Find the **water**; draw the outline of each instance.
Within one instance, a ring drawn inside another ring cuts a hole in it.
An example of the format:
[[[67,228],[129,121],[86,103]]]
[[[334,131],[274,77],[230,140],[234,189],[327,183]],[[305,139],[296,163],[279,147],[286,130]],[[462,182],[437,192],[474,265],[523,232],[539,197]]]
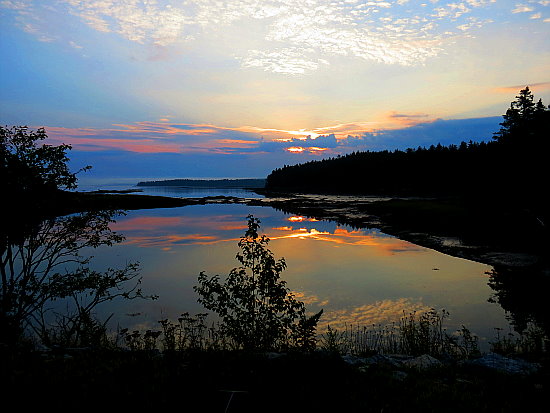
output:
[[[141,191],[138,194],[162,196],[181,198],[191,198],[211,196],[228,196],[246,198],[261,198],[262,196],[248,190],[237,188],[189,188],[173,186],[141,186],[139,187],[134,184],[123,184],[95,185],[91,185],[79,186],[78,191],[112,190],[116,191],[125,190]]]
[[[321,333],[329,325],[340,329],[349,323],[367,325],[397,321],[405,313],[433,308],[451,313],[446,325],[451,332],[463,325],[479,336],[482,348],[487,348],[487,342],[495,338],[495,327],[508,329],[508,324],[503,310],[498,304],[487,302],[493,293],[487,283],[489,266],[471,261],[452,257],[399,239],[374,230],[357,230],[328,221],[319,221],[283,213],[267,207],[253,207],[242,205],[202,205],[175,208],[132,211],[118,219],[112,228],[126,236],[124,243],[94,252],[96,267],[120,267],[129,261],[141,263],[142,287],[144,292],[161,296],[157,301],[139,300],[111,303],[103,308],[104,315],[115,312],[114,322],[122,327],[160,329],[157,321],[166,318],[176,319],[183,312],[204,312],[193,289],[200,272],[224,275],[239,264],[234,257],[238,251],[237,242],[246,229],[246,218],[249,213],[261,220],[261,229],[271,240],[269,247],[277,258],[284,257],[288,266],[281,276],[312,313],[324,308],[320,324]],[[173,193],[171,188],[164,193]]]

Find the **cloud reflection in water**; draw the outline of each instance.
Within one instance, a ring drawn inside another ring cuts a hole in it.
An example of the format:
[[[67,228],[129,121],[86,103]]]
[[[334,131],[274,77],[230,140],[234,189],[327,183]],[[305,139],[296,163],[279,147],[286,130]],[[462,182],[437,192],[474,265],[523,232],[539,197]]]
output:
[[[488,268],[484,265],[447,256],[371,229],[354,229],[328,221],[321,221],[297,215],[290,215],[267,208],[238,205],[203,205],[180,208],[132,211],[112,227],[126,236],[125,244],[113,251],[113,262],[123,257],[142,262],[145,289],[160,295],[160,301],[153,303],[132,303],[126,312],[142,312],[144,316],[133,318],[131,322],[140,323],[148,316],[152,327],[162,311],[162,317],[177,317],[183,312],[197,313],[205,310],[197,303],[192,288],[200,271],[223,276],[238,265],[234,254],[238,252],[237,242],[245,231],[246,216],[251,213],[262,220],[261,229],[271,240],[269,247],[277,258],[285,258],[288,268],[282,275],[298,298],[306,303],[309,312],[324,309],[319,331],[323,332],[329,324],[334,328],[341,328],[346,325],[390,324],[413,311],[420,313],[432,308],[449,310],[452,317],[450,330],[465,324],[481,335],[491,338],[495,327],[506,327],[504,315],[500,307],[486,303],[491,292],[483,275]]]

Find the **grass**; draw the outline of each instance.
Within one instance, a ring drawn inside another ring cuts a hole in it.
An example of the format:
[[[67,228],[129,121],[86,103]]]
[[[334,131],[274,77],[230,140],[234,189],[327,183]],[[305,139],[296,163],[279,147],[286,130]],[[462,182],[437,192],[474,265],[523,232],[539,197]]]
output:
[[[194,316],[185,313],[176,321],[160,320],[160,330],[140,332],[121,331],[110,340],[111,345],[97,348],[80,349],[54,348],[47,353],[19,349],[15,351],[2,350],[1,358],[4,402],[31,408],[41,408],[130,409],[151,409],[176,408],[185,411],[222,412],[307,412],[311,411],[382,412],[447,412],[542,411],[550,384],[550,376],[547,361],[539,372],[528,376],[509,375],[463,364],[458,361],[474,354],[476,350],[475,341],[466,329],[462,330],[463,338],[459,340],[445,331],[444,321],[448,313],[433,311],[422,314],[404,314],[400,322],[389,326],[349,327],[342,331],[330,329],[323,334],[317,350],[312,352],[289,351],[281,353],[244,352],[224,343],[215,326],[207,326],[204,313]],[[358,368],[345,363],[340,354],[368,355],[377,352],[405,351],[410,354],[429,353],[440,356],[452,350],[455,362],[424,371],[380,365]],[[519,340],[500,334],[494,342],[494,349],[518,351]],[[526,343],[538,335],[533,333],[522,338],[523,348],[531,348]]]
[[[450,335],[444,326],[444,321],[450,314],[444,310],[438,311],[432,309],[423,313],[412,312],[408,314],[404,313],[399,322],[388,325],[374,325],[370,326],[350,325],[341,331],[333,329],[329,326],[326,333],[322,334],[320,343],[322,349],[343,354],[349,354],[359,356],[366,356],[374,354],[398,354],[416,356],[426,354],[436,357],[452,358],[457,360],[470,358],[480,354],[477,337],[464,327]]]

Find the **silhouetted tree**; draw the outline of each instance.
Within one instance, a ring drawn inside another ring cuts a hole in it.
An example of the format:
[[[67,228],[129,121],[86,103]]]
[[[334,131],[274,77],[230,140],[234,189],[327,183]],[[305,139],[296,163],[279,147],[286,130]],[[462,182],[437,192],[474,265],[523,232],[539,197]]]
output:
[[[264,235],[260,236],[258,232],[260,221],[249,214],[247,231],[238,244],[241,251],[236,257],[242,266],[232,269],[223,284],[218,275],[208,278],[203,271],[199,276],[199,285],[194,287],[199,296],[199,301],[204,307],[217,313],[221,319],[221,330],[244,350],[277,350],[293,346],[308,350],[315,347],[315,328],[323,310],[310,317],[306,317],[304,304],[298,300],[286,286],[286,282],[280,279],[280,273],[287,267],[284,259],[276,260],[267,246],[269,238]]]
[[[546,127],[546,133],[550,132],[548,122],[549,110],[540,100],[535,104],[534,97],[528,86],[521,90],[515,101],[511,102],[510,107],[503,116],[504,120],[501,124],[501,129],[494,135],[494,139],[503,144],[514,144],[517,146],[530,147],[534,144],[542,142],[537,142],[538,135],[542,133],[545,125]],[[546,140],[548,139],[548,135],[546,135]]]
[[[46,191],[52,191],[60,189],[76,189],[77,178],[76,173],[69,172],[67,151],[71,149],[70,145],[63,144],[58,146],[39,143],[46,139],[47,135],[44,128],[40,128],[35,131],[31,130],[25,126],[14,126],[10,128],[0,126],[0,176],[5,189],[10,193],[19,195],[31,193],[35,196]],[[83,170],[91,168],[87,166]]]
[[[59,336],[61,330],[55,331],[56,327],[62,327],[66,342],[70,341],[73,345],[82,344],[82,335],[85,331],[85,324],[93,321],[93,312],[98,304],[118,297],[131,298],[144,297],[138,286],[141,281],[138,270],[138,264],[132,263],[121,269],[109,269],[103,273],[89,269],[91,258],[80,254],[84,248],[94,248],[120,242],[124,237],[111,231],[109,225],[113,220],[114,212],[98,211],[68,216],[46,219],[31,227],[22,228],[23,232],[16,234],[7,234],[2,230],[3,239],[0,245],[0,330],[4,336],[4,342],[15,344],[27,331],[37,334],[45,344],[49,344],[52,332]],[[54,314],[51,310],[53,301],[65,300],[67,312]],[[133,280],[134,284],[126,288],[126,283]],[[54,315],[58,323],[52,328]]]
[[[279,168],[271,172],[267,178],[266,188],[270,190],[301,192],[375,194],[394,195],[465,196],[474,198],[482,196],[495,202],[497,198],[505,197],[512,193],[527,200],[527,204],[537,205],[543,201],[535,193],[542,194],[545,189],[547,156],[550,150],[550,111],[540,100],[535,103],[531,90],[527,87],[521,91],[504,116],[500,131],[495,133],[493,141],[476,143],[472,142],[446,146],[437,144],[424,148],[391,151],[361,152]]]
[[[0,128],[0,173],[4,186],[3,211],[0,222],[0,342],[15,346],[26,333],[35,333],[46,343],[51,339],[52,334],[70,344],[89,344],[90,337],[83,337],[97,326],[93,312],[98,304],[119,297],[131,298],[144,297],[138,287],[140,281],[137,264],[129,264],[123,269],[109,269],[105,272],[92,271],[88,266],[91,258],[80,255],[82,250],[120,242],[124,237],[111,231],[109,227],[118,211],[95,211],[60,217],[51,211],[46,216],[39,206],[62,189],[76,188],[76,174],[69,171],[67,153],[69,145],[52,146],[38,144],[47,137],[44,128],[34,132],[25,127]],[[67,312],[57,314],[57,324],[53,326],[49,323],[55,318],[51,311],[52,303],[64,299],[68,307]],[[127,282],[134,283],[127,288]]]

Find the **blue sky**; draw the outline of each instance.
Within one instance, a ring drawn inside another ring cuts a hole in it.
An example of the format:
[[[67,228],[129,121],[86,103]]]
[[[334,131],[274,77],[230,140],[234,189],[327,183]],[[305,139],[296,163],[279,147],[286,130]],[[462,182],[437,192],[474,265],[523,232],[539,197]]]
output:
[[[550,0],[378,1],[340,0],[225,0],[149,1],[127,0],[0,0],[2,66],[0,70],[0,121],[5,125],[45,126],[52,143],[71,143],[74,167],[90,164],[95,168],[85,179],[168,177],[263,177],[275,167],[360,150],[392,149],[490,138],[507,107],[520,89],[529,84],[537,97],[550,104]]]

